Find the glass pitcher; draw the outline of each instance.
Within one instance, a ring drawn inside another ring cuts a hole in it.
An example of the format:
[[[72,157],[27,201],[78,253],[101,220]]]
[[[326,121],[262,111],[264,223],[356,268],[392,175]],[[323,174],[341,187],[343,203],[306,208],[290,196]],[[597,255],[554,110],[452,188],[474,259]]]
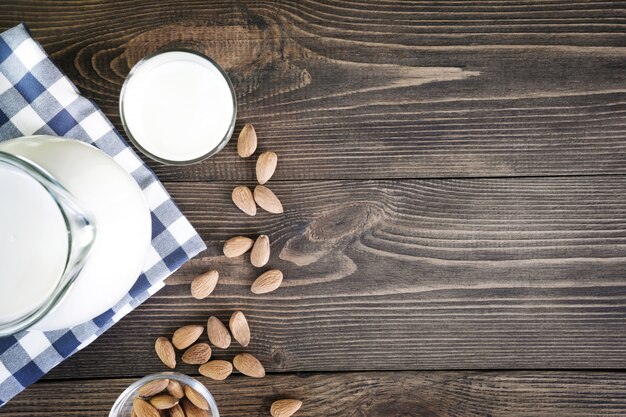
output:
[[[69,191],[42,167],[22,157],[0,151],[0,251],[0,337],[12,334],[32,326],[48,314],[63,298],[84,266],[95,240],[96,229],[92,215],[84,210]],[[44,278],[36,274],[48,274]]]

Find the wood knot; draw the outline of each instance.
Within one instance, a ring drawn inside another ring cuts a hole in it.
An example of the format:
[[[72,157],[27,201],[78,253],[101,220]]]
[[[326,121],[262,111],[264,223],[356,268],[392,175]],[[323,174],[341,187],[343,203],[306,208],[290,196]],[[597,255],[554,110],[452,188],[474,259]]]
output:
[[[349,235],[360,234],[371,227],[381,219],[382,213],[379,207],[369,204],[362,204],[356,205],[354,204],[333,210],[323,215],[312,222],[309,229],[309,233],[311,241],[331,241],[339,239]]]
[[[277,347],[273,347],[271,350],[271,356],[273,367],[280,369],[286,369],[289,361],[289,355],[283,348]]]
[[[270,89],[274,95],[301,88],[312,82],[311,74],[304,68],[299,67],[293,63],[305,54],[304,50],[284,36],[278,25],[264,19],[254,18],[245,25],[209,26],[197,24],[183,25],[175,24],[162,26],[143,32],[129,41],[124,55],[129,69],[145,56],[163,48],[184,47],[203,53],[217,62],[228,74],[240,98],[258,90],[267,95]]]

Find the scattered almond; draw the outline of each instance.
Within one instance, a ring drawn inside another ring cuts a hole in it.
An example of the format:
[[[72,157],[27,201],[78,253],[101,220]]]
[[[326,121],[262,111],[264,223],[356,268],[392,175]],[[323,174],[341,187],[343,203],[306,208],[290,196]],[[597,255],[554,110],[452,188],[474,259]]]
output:
[[[170,380],[166,388],[168,393],[176,398],[180,399],[184,397],[184,391],[181,384],[178,381],[174,380]]]
[[[199,371],[202,375],[215,380],[223,380],[227,378],[232,372],[233,368],[231,363],[227,361],[223,360],[212,360],[207,363],[200,366]]]
[[[254,241],[250,238],[242,236],[236,236],[231,238],[226,241],[223,248],[223,252],[225,256],[230,258],[235,257],[242,255],[252,248]]]
[[[261,184],[265,184],[273,175],[275,171],[277,164],[277,154],[273,152],[262,152],[257,160],[256,167],[256,173],[257,181]]]
[[[150,404],[158,410],[164,410],[169,409],[178,404],[179,399],[173,396],[166,394],[160,394],[155,396],[150,399]]]
[[[243,347],[247,347],[250,341],[250,331],[248,323],[246,318],[244,314],[240,311],[235,311],[231,316],[229,322],[229,327],[232,334],[236,341]]]
[[[302,401],[289,399],[282,399],[274,402],[271,406],[270,410],[272,417],[290,417],[300,409],[302,405]]]
[[[137,417],[136,413],[134,409],[135,408],[131,408],[131,412],[130,417]]]
[[[238,139],[237,147],[237,151],[240,157],[245,158],[249,157],[256,151],[257,145],[257,136],[254,128],[252,124],[245,124],[240,133]]]
[[[141,387],[138,391],[138,396],[143,397],[151,397],[165,390],[170,382],[168,379],[158,379],[160,380],[155,380],[147,383]],[[172,350],[173,352],[173,347]]]
[[[185,363],[195,365],[200,365],[206,363],[210,358],[212,353],[211,349],[209,345],[205,343],[198,343],[188,348],[182,356],[182,361]]]
[[[171,343],[167,338],[163,337],[158,337],[155,342],[155,350],[160,360],[168,367],[172,369],[176,367],[176,360],[174,348]]]
[[[271,292],[279,288],[283,280],[283,274],[280,270],[272,269],[265,272],[258,277],[254,282],[251,287],[251,291],[255,294],[263,294]]]
[[[194,298],[199,299],[203,299],[207,297],[212,293],[216,286],[218,281],[219,275],[217,271],[211,270],[197,277],[192,281],[191,286],[191,293]]]
[[[169,412],[169,417],[185,417],[185,414],[180,404],[176,404],[175,406],[168,410]]]
[[[249,215],[252,216],[256,215],[257,210],[254,197],[251,190],[245,186],[238,186],[233,189],[232,194],[232,200],[234,203],[240,210]]]
[[[184,411],[186,417],[209,417],[209,412],[200,408],[196,406],[188,399],[184,398],[181,402],[182,407]]]
[[[158,356],[165,365],[171,368],[176,367],[176,356],[174,348],[187,349],[182,356],[182,362],[193,365],[200,365],[198,373],[215,380],[225,380],[232,372],[234,367],[242,374],[256,378],[264,378],[265,370],[259,359],[248,353],[239,353],[233,359],[232,364],[224,360],[210,360],[212,353],[211,346],[206,343],[195,343],[202,334],[204,327],[199,325],[188,325],[175,330],[171,341],[164,337],[157,338],[154,346]],[[146,384],[139,389],[137,398],[133,400],[131,417],[209,417],[209,404],[202,395],[189,386],[184,386],[175,380],[161,379]],[[257,205],[268,212],[278,214],[283,213],[284,209],[280,200],[265,184],[271,179],[276,170],[278,158],[275,152],[262,152],[256,162],[256,175],[259,183],[252,192],[247,186],[236,186],[232,192],[232,201],[242,212],[254,217],[257,212]],[[256,267],[264,267],[270,260],[270,243],[268,235],[259,235],[256,241],[244,236],[234,236],[225,242],[223,248],[224,255],[229,258],[241,256],[251,249],[250,262]],[[212,270],[194,278],[190,286],[192,296],[199,300],[207,297],[215,290],[219,277],[218,271]],[[231,335],[222,322],[214,315],[207,320],[207,331],[210,342],[218,348],[227,349],[231,343]],[[283,280],[283,273],[276,269],[271,269],[260,275],[252,284],[251,291],[255,294],[269,293],[279,288]],[[230,331],[237,342],[246,348],[250,342],[250,329],[245,315],[240,311],[234,311],[229,320]],[[254,127],[250,124],[245,124],[239,135],[237,149],[239,156],[246,158],[254,154],[257,147],[257,137]],[[290,417],[301,408],[302,402],[298,400],[284,399],[273,402],[270,409],[272,417]]]
[[[136,397],[133,401],[133,410],[137,417],[160,417],[160,414],[158,410],[154,408],[151,404],[144,400]]]
[[[230,334],[227,329],[224,325],[217,317],[212,316],[208,319],[207,326],[207,331],[209,339],[213,345],[219,348],[224,349],[228,348],[231,342],[231,338]]]
[[[250,260],[252,264],[256,267],[261,267],[265,265],[269,261],[270,255],[270,244],[269,239],[267,235],[260,235],[255,242],[252,248],[250,256]]]
[[[172,338],[172,342],[174,346],[178,349],[184,349],[188,347],[194,343],[200,336],[204,332],[204,327],[200,325],[188,325],[180,328],[176,330]]]
[[[199,393],[189,386],[185,386],[184,389],[186,397],[194,405],[199,408],[203,410],[209,410],[209,405],[206,399]]]
[[[278,214],[283,213],[283,208],[282,204],[278,198],[270,189],[263,185],[257,185],[254,190],[254,201],[262,208],[267,211],[271,213]]]
[[[262,364],[252,355],[248,353],[240,353],[234,357],[233,362],[234,367],[240,372],[245,375],[256,378],[263,378],[265,375],[265,370]]]

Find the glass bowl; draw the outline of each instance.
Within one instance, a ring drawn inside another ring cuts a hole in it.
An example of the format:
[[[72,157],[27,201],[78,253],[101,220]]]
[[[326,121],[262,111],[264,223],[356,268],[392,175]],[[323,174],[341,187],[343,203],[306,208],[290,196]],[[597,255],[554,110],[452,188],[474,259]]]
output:
[[[132,384],[118,397],[110,411],[109,417],[130,417],[134,398],[136,398],[140,388],[147,383],[155,380],[166,379],[177,381],[183,385],[189,386],[197,392],[202,395],[209,405],[211,417],[219,417],[219,411],[216,403],[213,397],[206,387],[202,383],[195,379],[183,374],[174,372],[163,372],[146,376],[138,380]]]

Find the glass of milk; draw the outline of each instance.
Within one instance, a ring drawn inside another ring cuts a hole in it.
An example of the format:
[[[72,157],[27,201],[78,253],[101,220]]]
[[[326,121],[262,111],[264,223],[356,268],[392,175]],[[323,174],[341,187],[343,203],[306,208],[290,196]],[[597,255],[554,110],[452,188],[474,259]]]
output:
[[[64,296],[82,269],[95,240],[96,230],[91,216],[77,203],[69,192],[43,169],[22,158],[0,151],[0,237],[0,259],[0,337],[28,327],[48,314]]]
[[[125,132],[138,149],[151,158],[164,164],[183,165],[201,161],[215,154],[226,145],[233,133],[236,116],[236,98],[233,86],[225,72],[213,60],[195,51],[184,49],[169,49],[159,51],[141,60],[132,68],[122,88],[120,96],[120,115]]]

